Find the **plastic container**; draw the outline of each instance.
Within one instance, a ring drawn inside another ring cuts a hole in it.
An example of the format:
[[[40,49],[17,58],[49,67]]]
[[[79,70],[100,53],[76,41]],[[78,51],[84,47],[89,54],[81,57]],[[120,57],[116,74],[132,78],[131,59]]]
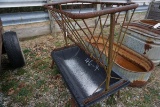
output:
[[[106,74],[105,70],[91,58],[90,59],[90,55],[87,55],[83,50],[76,46],[72,46],[70,47],[69,47],[58,50],[53,51],[51,55],[53,59],[58,67],[62,75],[64,80],[67,84],[68,88],[75,99],[77,103],[77,105],[81,107],[88,106],[104,98],[105,98],[121,89],[122,88],[127,86],[130,82],[126,79],[124,78],[122,79],[118,74],[113,71],[111,73],[110,88],[108,92],[105,92],[105,80],[107,75]],[[98,86],[101,84],[102,84],[100,87]]]

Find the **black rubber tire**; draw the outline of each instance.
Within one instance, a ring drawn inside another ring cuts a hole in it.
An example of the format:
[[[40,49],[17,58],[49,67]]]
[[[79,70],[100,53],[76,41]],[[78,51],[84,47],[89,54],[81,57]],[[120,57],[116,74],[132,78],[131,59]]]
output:
[[[6,51],[4,45],[2,43],[2,54],[6,54]]]
[[[9,60],[13,67],[16,68],[23,67],[25,65],[25,61],[23,53],[20,46],[18,37],[17,36],[16,32],[10,31],[9,32],[5,32],[3,35],[3,44]]]

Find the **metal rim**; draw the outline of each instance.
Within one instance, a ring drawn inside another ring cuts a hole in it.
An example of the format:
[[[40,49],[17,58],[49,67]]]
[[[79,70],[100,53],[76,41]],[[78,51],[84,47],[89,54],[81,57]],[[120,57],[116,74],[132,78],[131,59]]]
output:
[[[134,9],[138,7],[138,4],[134,4],[122,3],[118,3],[102,2],[97,2],[81,1],[70,1],[68,2],[64,2],[48,4],[44,5],[44,7],[50,10],[55,11],[59,13],[61,13],[73,19],[85,19],[95,17],[102,15],[108,14],[112,14],[117,12],[126,11],[132,9]],[[77,3],[75,2],[88,3],[103,4],[103,3],[106,4],[116,4],[114,5],[118,4],[118,5],[122,4],[125,6],[117,7],[109,9],[100,10],[95,12],[81,13],[73,13],[67,12],[63,10],[61,10],[54,8],[54,5],[57,6],[55,5],[66,3]],[[53,6],[53,7],[49,7],[52,6]]]

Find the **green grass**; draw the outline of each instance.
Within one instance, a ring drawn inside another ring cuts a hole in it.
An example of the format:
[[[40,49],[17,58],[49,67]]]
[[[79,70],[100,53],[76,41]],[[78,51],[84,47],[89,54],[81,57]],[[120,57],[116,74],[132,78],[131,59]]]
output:
[[[160,102],[160,94],[158,92],[158,98]]]
[[[31,90],[29,88],[25,87],[24,87],[21,89],[20,90],[18,93],[18,96],[23,97],[30,96],[31,94]]]
[[[144,97],[144,103],[150,103],[151,102],[151,98],[150,94],[145,94]]]
[[[15,103],[18,102],[24,105],[25,106],[29,100],[33,97],[33,92],[32,94],[33,90],[30,86],[26,86],[22,88],[21,88],[16,94],[12,95],[14,104]]]
[[[32,63],[31,67],[32,65],[32,69],[37,69],[39,71],[46,71],[50,70],[50,63],[51,61],[49,57],[47,57],[44,59],[41,58],[36,56],[34,59],[35,60],[32,60],[33,65]]]
[[[43,70],[47,69],[49,67],[48,64],[42,64],[42,65],[38,67],[38,69]]]
[[[109,96],[106,102],[109,106],[110,105],[116,104],[116,99],[115,101],[114,95],[110,95],[112,96]]]
[[[26,66],[22,68],[11,70],[10,69],[5,71],[6,72],[2,72],[2,76],[0,78],[0,91],[5,94],[4,95],[4,99],[9,99],[8,102],[6,101],[8,107],[13,105],[17,103],[18,104],[28,107],[30,102],[35,101],[36,104],[35,107],[55,107],[61,102],[62,102],[64,107],[71,107],[70,103],[68,102],[67,102],[71,97],[68,91],[66,86],[65,86],[59,71],[56,65],[51,69],[50,70],[50,65],[52,60],[50,56],[50,52],[52,51],[52,47],[60,46],[65,43],[55,42],[51,41],[51,43],[49,44],[55,45],[48,48],[46,47],[40,51],[40,55],[39,56],[39,51],[40,50],[36,51],[37,47],[37,44],[40,44],[39,41],[35,39],[40,39],[38,38],[34,38],[33,40],[25,41],[23,42],[28,43],[29,41],[29,46],[25,45],[23,46],[23,50],[26,60]],[[117,104],[122,104],[127,107],[153,107],[155,103],[156,104],[158,105],[160,100],[159,89],[160,81],[159,83],[158,79],[154,82],[156,78],[159,78],[158,75],[154,75],[149,79],[148,83],[150,84],[149,86],[145,86],[141,88],[130,88],[132,87],[125,88],[121,90],[120,98],[116,98],[116,96],[112,97],[109,97],[109,98],[102,101],[106,106],[111,107],[116,107]],[[49,103],[47,102],[48,100],[52,100],[50,96],[46,96],[48,97],[47,101],[45,96],[43,96],[44,94],[53,96],[55,100]],[[102,103],[97,103],[90,107],[101,107]],[[8,93],[12,88],[15,91],[10,95],[8,95]],[[30,41],[32,41],[34,45],[35,46],[30,46]],[[25,86],[21,87],[20,86],[23,82]],[[41,41],[42,47],[44,46],[42,42]],[[135,101],[134,97],[138,98]],[[58,39],[55,37],[56,42]],[[42,41],[45,42],[44,40],[45,36]],[[36,44],[35,41],[38,41],[38,42]],[[52,103],[53,106],[49,104]],[[50,39],[46,41],[48,42]],[[136,97],[139,96],[139,98]]]
[[[40,79],[42,78],[38,76],[33,76],[36,78],[34,78],[36,82],[32,87],[35,89],[38,89],[43,92],[47,92],[49,90],[48,85],[44,79]]]
[[[36,103],[35,107],[49,107],[49,106],[48,102],[39,102],[41,103]]]
[[[16,75],[18,75],[19,76],[24,74],[28,72],[28,71],[23,68],[19,68],[15,74]]]
[[[42,60],[36,60],[32,66],[33,69],[39,68],[40,69],[42,68],[40,67],[46,64],[46,62]]]
[[[2,83],[1,87],[1,91],[5,93],[6,93],[11,89],[13,88],[14,90],[17,89],[18,85],[18,84],[17,80],[9,80],[7,81],[3,83]]]
[[[31,50],[29,49],[24,49],[23,52],[25,54],[27,54],[31,52]]]
[[[40,77],[37,75],[34,75],[34,78],[37,82]]]
[[[38,88],[38,89],[42,87],[45,83],[45,80],[38,80],[36,83],[36,88]]]
[[[54,76],[61,73],[59,71],[57,67],[57,66],[54,66],[52,73],[53,77]]]
[[[65,105],[65,107],[71,107],[71,103],[68,101]]]
[[[62,43],[57,41],[56,43],[55,41],[55,45],[56,47],[60,47],[62,44]]]
[[[153,100],[155,99],[159,99],[160,97],[159,92],[160,94],[160,90],[152,88],[153,87],[148,87],[147,90],[148,88],[148,93],[144,95],[144,103],[148,103],[149,104],[155,101]]]
[[[91,106],[92,107],[101,107],[101,104],[98,103]]]
[[[0,73],[1,77],[0,75],[0,81],[7,80],[11,75],[11,73],[9,72],[2,72]]]

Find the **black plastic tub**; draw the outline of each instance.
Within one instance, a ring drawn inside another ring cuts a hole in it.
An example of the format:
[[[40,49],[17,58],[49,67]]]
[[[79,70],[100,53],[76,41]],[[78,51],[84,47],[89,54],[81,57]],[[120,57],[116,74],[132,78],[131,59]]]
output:
[[[110,81],[110,87],[108,92],[105,92],[105,80],[107,75],[106,74],[105,70],[100,66],[93,60],[92,60],[88,54],[87,54],[81,49],[77,46],[73,46],[69,47],[52,51],[51,55],[55,63],[58,67],[62,76],[68,87],[68,88],[76,102],[78,106],[83,107],[85,107],[97,102],[98,101],[102,99],[107,97],[116,92],[122,88],[128,86],[130,82],[127,80],[121,77],[113,71],[111,73],[111,77],[113,77]],[[99,86],[99,88],[95,93],[95,91]],[[101,86],[99,85],[103,83],[103,85]]]

